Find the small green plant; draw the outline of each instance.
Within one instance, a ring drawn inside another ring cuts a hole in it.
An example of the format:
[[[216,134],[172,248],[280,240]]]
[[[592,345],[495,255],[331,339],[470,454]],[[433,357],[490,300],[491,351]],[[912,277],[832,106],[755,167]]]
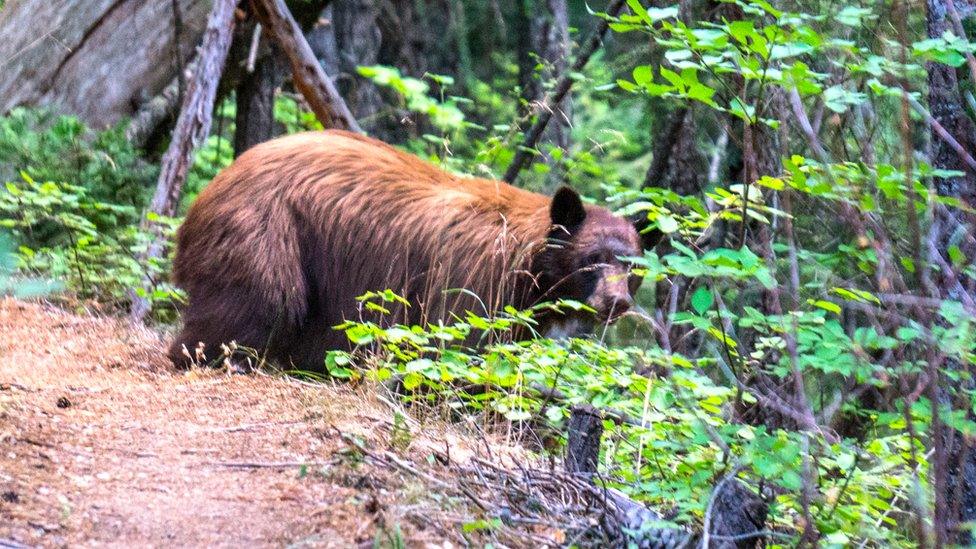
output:
[[[443,90],[454,84],[454,79],[448,76],[438,75],[426,75],[432,80],[437,83],[441,93],[439,98],[431,97],[429,84],[423,80],[402,75],[396,68],[378,65],[359,67],[358,72],[378,85],[392,89],[403,99],[406,109],[426,116],[434,127],[445,133],[455,132],[467,128],[477,126],[467,121],[458,104],[466,100],[456,97],[445,97]]]
[[[132,288],[139,288],[144,275],[164,282],[169,263],[165,258],[143,268],[137,258],[148,246],[151,235],[140,229],[141,213],[156,175],[156,168],[144,162],[126,140],[121,128],[94,133],[74,118],[54,115],[44,111],[17,109],[0,119],[0,171],[6,179],[0,194],[0,227],[7,230],[12,240],[17,276],[25,280],[51,280],[59,282],[47,288],[68,291],[71,296],[85,300],[94,300],[117,307],[127,306]],[[148,298],[164,304],[179,298],[174,289],[160,281]],[[176,220],[162,220],[172,233]]]
[[[127,141],[122,126],[95,133],[76,118],[68,116],[59,116],[45,110],[17,108],[0,118],[0,182],[19,178],[21,172],[38,181],[68,182],[85,190],[90,200],[129,208],[121,221],[125,223],[137,222],[142,208],[148,198],[158,173],[158,168],[142,159],[139,152]],[[91,220],[99,225],[99,216],[94,216]],[[122,212],[115,210],[110,215],[117,216]]]
[[[17,273],[18,260],[17,256],[13,251],[12,239],[4,232],[0,232],[0,296],[10,295],[21,298],[31,297],[49,294],[60,289],[60,285],[50,280],[28,278]]]
[[[8,182],[0,196],[0,227],[8,228],[19,243],[17,250],[18,271],[63,282],[64,288],[80,299],[93,299],[119,307],[128,304],[130,288],[139,287],[144,275],[158,277],[168,269],[167,260],[161,260],[149,266],[148,274],[137,259],[148,246],[151,235],[127,221],[133,217],[132,207],[106,203],[91,198],[86,188],[71,184],[35,181],[24,172],[19,182]],[[178,297],[174,289],[162,282],[149,298],[164,303]],[[175,221],[165,220],[170,232],[175,229]]]
[[[391,527],[382,526],[378,529],[374,538],[373,545],[373,549],[405,549],[407,544],[399,525],[396,524]]]
[[[693,526],[701,523],[713,485],[728,474],[736,475],[777,494],[770,510],[770,526],[781,535],[798,535],[806,504],[830,543],[872,542],[888,546],[912,546],[910,531],[898,527],[896,516],[910,504],[927,466],[920,441],[905,430],[905,417],[897,413],[872,415],[873,426],[867,439],[843,439],[831,433],[790,430],[732,421],[733,410],[762,398],[735,385],[736,360],[772,355],[781,357],[770,369],[771,375],[787,378],[789,366],[782,330],[796,330],[801,367],[807,372],[817,372],[825,385],[851,378],[869,380],[880,373],[865,353],[912,343],[922,334],[906,331],[893,338],[881,337],[871,330],[862,330],[853,338],[847,336],[829,308],[817,302],[786,317],[763,315],[754,310],[724,319],[743,330],[750,327],[761,334],[751,347],[723,332],[712,292],[703,287],[690,300],[691,308],[676,318],[704,337],[703,346],[716,351],[695,359],[655,347],[611,347],[592,339],[512,341],[504,336],[517,328],[532,328],[540,309],[525,311],[508,310],[490,319],[470,314],[454,323],[425,326],[382,325],[368,322],[347,322],[341,326],[357,349],[355,353],[331,352],[325,361],[330,368],[340,364],[342,375],[362,375],[350,368],[357,362],[371,365],[364,375],[379,381],[397,379],[406,391],[405,401],[416,407],[444,406],[453,414],[481,416],[483,425],[511,422],[535,429],[543,425],[562,430],[573,404],[588,403],[607,412],[606,437],[600,468],[618,488],[657,507],[674,509],[672,521]],[[692,257],[681,251],[647,263],[718,280],[770,283],[770,274],[759,259],[747,250],[719,250],[707,257]],[[932,336],[952,342],[962,354],[976,348],[970,328],[972,320],[949,306],[944,313],[947,327]],[[372,292],[364,299],[380,312],[396,296],[390,292]],[[925,405],[913,407],[914,428],[924,433],[930,421]],[[804,477],[824,496],[812,502],[803,502]],[[471,348],[476,341],[497,342]],[[717,351],[728,346],[730,355]]]

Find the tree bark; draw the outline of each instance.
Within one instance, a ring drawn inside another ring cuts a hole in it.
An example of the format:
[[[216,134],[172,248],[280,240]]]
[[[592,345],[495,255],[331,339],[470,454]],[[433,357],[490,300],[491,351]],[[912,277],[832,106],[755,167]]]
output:
[[[529,34],[521,40],[532,52],[520,53],[520,80],[523,84],[523,99],[530,108],[537,106],[545,99],[546,88],[553,85],[560,76],[566,73],[571,52],[567,3],[563,0],[538,0],[545,6],[537,5],[530,13],[526,13],[529,22],[520,29]],[[572,118],[572,97],[568,92],[561,101],[551,106],[553,120],[548,124],[538,142],[547,145],[540,150],[542,160],[552,169],[547,178],[547,187],[555,187],[560,183],[562,162],[554,159],[547,147],[556,147],[566,154],[570,145]],[[542,70],[535,70],[540,65]]]
[[[126,136],[130,143],[139,148],[144,148],[160,132],[164,122],[173,118],[180,105],[181,93],[181,85],[185,86],[185,79],[177,76],[156,96],[141,104],[126,126]],[[186,72],[192,73],[195,69],[195,59],[189,66]]]
[[[662,119],[659,129],[653,139],[652,159],[645,176],[642,187],[657,187],[666,188],[682,195],[694,195],[702,190],[702,175],[706,170],[706,161],[695,142],[696,128],[692,110],[683,106],[674,110]]]
[[[454,2],[447,0],[391,0],[382,4],[385,8],[377,22],[383,35],[379,58],[380,63],[397,67],[406,74],[415,77],[422,77],[425,73],[454,74],[458,73],[459,59],[458,47],[448,46],[449,34],[453,20]]]
[[[252,6],[263,26],[267,29],[290,62],[295,86],[300,91],[319,120],[325,127],[345,129],[357,132],[362,131],[354,117],[333,83],[325,73],[319,62],[315,57],[299,26],[289,12],[283,0],[253,0]]]
[[[238,33],[238,40],[244,40],[246,35],[251,37],[250,55],[254,56],[252,69],[249,73],[246,68],[235,89],[236,110],[234,138],[234,156],[239,156],[248,149],[275,136],[274,102],[276,90],[285,80],[285,69],[279,61],[280,52],[272,43],[263,55],[259,51],[261,42],[267,42],[264,31],[256,22],[246,26],[244,33]],[[253,38],[256,34],[258,38],[256,44]]]
[[[976,127],[964,108],[955,67],[929,61],[926,66],[929,92],[929,110],[933,121],[930,139],[930,163],[937,169],[961,171],[963,175],[934,179],[934,186],[938,194],[961,199],[964,204],[976,204],[976,172],[959,151],[938,131],[939,127],[961,146],[962,152],[976,151]],[[935,450],[933,461],[933,479],[936,492],[935,527],[937,541],[945,541],[949,535],[952,542],[968,546],[974,539],[968,529],[955,530],[960,524],[976,520],[976,451],[969,447],[965,436],[945,425],[935,425],[932,439]],[[931,258],[939,267],[932,276],[943,298],[960,301],[965,297],[976,296],[976,281],[964,275],[965,266],[955,268],[947,250],[957,244],[969,265],[976,256],[976,248],[960,235],[972,235],[976,219],[970,214],[949,208],[937,210],[932,229],[932,240],[935,244],[930,252]],[[927,0],[927,33],[930,38],[941,37],[952,25],[947,0]],[[948,401],[951,397],[948,390],[940,386],[934,388],[935,398]],[[947,363],[946,368],[965,369],[961,364]]]
[[[540,44],[538,50],[544,63],[541,78],[543,82],[553,82],[567,70],[571,53],[571,44],[569,34],[568,10],[566,0],[545,0],[546,8],[544,18],[539,21],[540,25],[537,34],[544,42]],[[542,140],[567,151],[570,144],[570,134],[572,122],[572,96],[568,94],[555,107],[554,120],[543,134]]]
[[[258,23],[251,5],[246,3],[247,17],[245,24],[239,25],[234,37],[218,96],[231,88],[235,89],[236,109],[234,140],[234,152],[236,157],[255,145],[275,137],[283,129],[274,119],[274,104],[277,90],[285,84],[288,74],[288,64],[283,59],[282,53],[271,38],[267,30]],[[331,30],[329,0],[302,0],[289,2],[290,12],[303,30],[316,58],[324,61],[328,54],[317,49],[315,39],[322,34],[323,29]]]
[[[187,82],[187,89],[171,142],[161,161],[161,170],[156,190],[148,211],[153,214],[170,217],[176,213],[180,195],[195,149],[207,137],[210,128],[216,91],[230,46],[233,33],[237,0],[215,0],[208,20],[196,67],[192,76]],[[158,224],[146,222],[155,237],[145,255],[143,263],[147,265],[153,260],[162,256],[165,242]],[[150,310],[150,302],[143,297],[134,297],[130,313],[133,320],[141,321]],[[152,281],[146,279],[144,289],[148,289]]]
[[[976,126],[967,114],[960,92],[956,69],[951,66],[929,61],[926,66],[928,76],[929,110],[934,121],[957,142],[961,145],[963,151],[976,151]],[[962,176],[935,178],[934,185],[939,195],[961,198],[964,204],[976,204],[976,171],[946,139],[939,135],[938,131],[934,126],[930,140],[930,161],[935,168],[964,172]],[[946,248],[955,231],[972,229],[974,220],[972,216],[961,212],[945,210],[937,217],[937,224],[941,230],[939,248],[947,260]],[[927,29],[929,37],[941,37],[950,26],[945,0],[928,0]],[[946,280],[941,280],[940,286],[947,289],[947,297],[957,299],[962,296],[954,295],[960,290]],[[976,295],[976,288],[969,279],[962,286],[970,295]],[[976,250],[963,248],[963,252],[969,258],[976,257]]]
[[[49,106],[59,112],[74,114],[96,128],[106,127],[132,115],[146,99],[159,95],[178,72],[178,59],[190,59],[204,31],[204,24],[211,1],[203,0],[178,0],[179,13],[183,21],[177,42],[173,6],[170,1],[141,2],[128,0],[8,0],[0,13],[0,63],[0,115],[17,106]],[[175,49],[182,55],[173,55]]]
[[[382,38],[379,22],[380,16],[380,7],[372,0],[336,0],[333,5],[333,19],[338,61],[338,86],[349,107],[358,120],[363,120],[364,127],[372,134],[379,127],[387,126],[388,120],[379,121],[386,106],[377,87],[369,80],[359,75],[357,68],[361,66],[370,66],[378,64]]]
[[[567,431],[567,444],[565,460],[565,468],[568,472],[594,474],[596,473],[603,430],[603,418],[599,411],[588,405],[577,405],[572,408]]]
[[[234,153],[236,158],[255,145],[271,139],[275,136],[274,104],[276,89],[284,82],[284,73],[277,60],[277,48],[272,47],[269,55],[256,60],[253,72],[245,74],[236,87],[236,108],[234,142]]]

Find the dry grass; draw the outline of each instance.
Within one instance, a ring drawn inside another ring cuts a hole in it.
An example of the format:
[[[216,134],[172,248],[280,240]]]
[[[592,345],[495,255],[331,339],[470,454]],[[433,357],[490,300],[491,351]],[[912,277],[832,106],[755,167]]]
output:
[[[435,421],[406,420],[410,433],[404,444],[400,426],[394,426],[392,406],[371,387],[311,386],[280,377],[230,375],[217,371],[174,372],[163,357],[164,342],[152,331],[132,328],[120,320],[67,313],[57,308],[7,299],[0,301],[0,542],[34,545],[188,546],[275,545],[330,546],[371,545],[379,536],[399,530],[408,546],[463,544],[458,522],[478,517],[465,500],[439,489],[433,476],[423,477],[428,457],[437,451],[460,463],[479,453],[480,445],[489,442],[495,455],[519,452],[496,441],[485,441]],[[348,441],[354,439],[383,454],[392,451],[422,474],[412,474],[357,453]]]

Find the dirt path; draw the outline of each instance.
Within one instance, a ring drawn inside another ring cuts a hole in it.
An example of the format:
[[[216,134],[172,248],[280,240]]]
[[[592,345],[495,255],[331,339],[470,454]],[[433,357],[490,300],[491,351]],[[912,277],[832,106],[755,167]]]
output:
[[[4,299],[0,304],[0,545],[221,546],[370,546],[389,532],[400,531],[408,545],[449,545],[454,535],[433,519],[446,509],[435,493],[417,481],[354,459],[336,429],[382,446],[392,438],[391,407],[366,393],[345,387],[307,387],[292,381],[260,376],[230,376],[212,371],[174,372],[162,361],[158,336],[147,331],[133,331],[119,321],[67,314],[55,308]],[[430,451],[450,445],[456,457],[475,444],[455,434],[426,426],[416,429],[405,454],[421,464]]]

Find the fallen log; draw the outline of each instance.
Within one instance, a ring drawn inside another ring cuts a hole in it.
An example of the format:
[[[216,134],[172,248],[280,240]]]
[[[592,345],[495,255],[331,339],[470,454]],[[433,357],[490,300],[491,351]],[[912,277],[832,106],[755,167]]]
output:
[[[203,33],[210,2],[205,0],[178,0],[174,3],[185,24],[180,32],[176,32],[177,20],[172,1],[135,2],[130,0],[7,0],[0,12],[0,106],[0,115],[18,106],[47,106],[57,112],[75,115],[92,127],[101,128],[108,127],[133,114],[144,99],[158,96],[178,71],[178,59],[190,59]]]

